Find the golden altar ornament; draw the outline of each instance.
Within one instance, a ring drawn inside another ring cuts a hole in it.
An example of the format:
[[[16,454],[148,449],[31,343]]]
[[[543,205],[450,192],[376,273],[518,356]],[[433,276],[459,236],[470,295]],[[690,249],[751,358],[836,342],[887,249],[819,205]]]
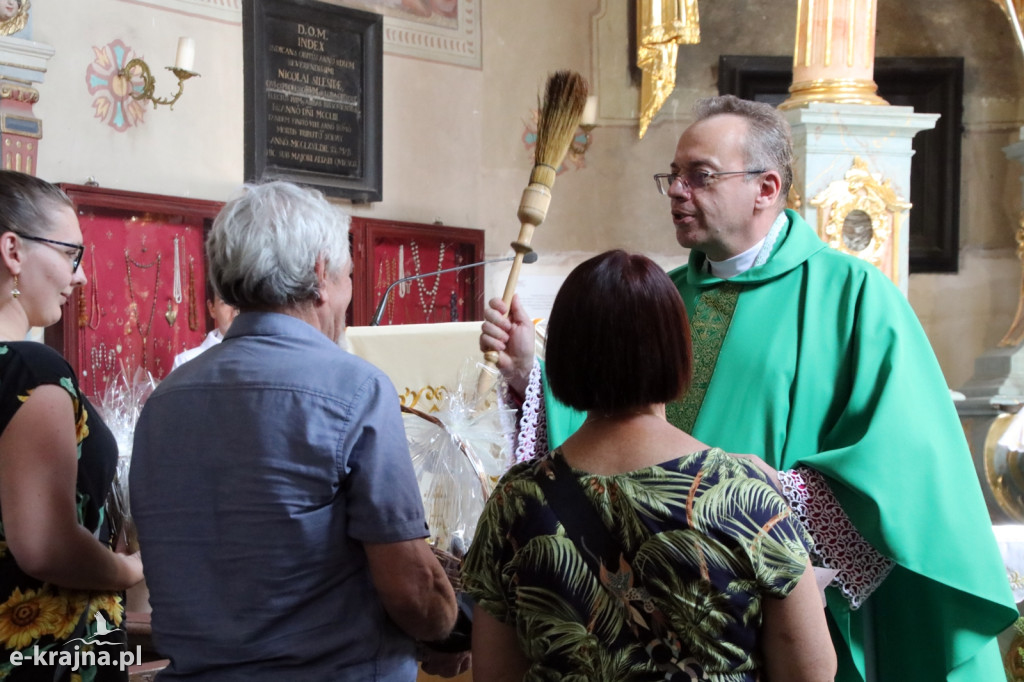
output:
[[[1024,270],[1022,269],[1017,309],[1011,326],[998,344],[999,347],[1013,347],[1024,341]],[[1021,27],[1024,22],[1024,4],[1019,0],[993,0],[1003,11],[1009,20],[1015,37],[1022,54],[1024,54],[1024,32]],[[1017,243],[1017,256],[1024,268],[1024,212],[1018,215],[1018,224],[1015,236]]]
[[[1017,0],[993,0],[1004,12],[1008,18],[1022,53],[1024,53],[1024,31],[1022,31],[1022,24],[1024,24],[1024,4]]]
[[[699,20],[697,0],[637,0],[637,66],[642,70],[641,101],[638,136],[642,139],[651,122],[675,87],[678,50],[679,44],[695,44],[700,42]]]
[[[1024,452],[1004,446],[998,443],[1010,426],[1015,416],[1013,412],[1000,412],[994,419],[987,432],[983,448],[983,459],[985,479],[1000,510],[1016,523],[1024,523]]]
[[[809,202],[819,210],[818,229],[819,237],[831,247],[872,263],[894,282],[899,282],[898,259],[898,241],[900,237],[901,213],[911,207],[910,203],[902,200],[893,189],[889,180],[882,181],[870,172],[866,162],[856,156],[851,167],[842,179],[833,182]]]
[[[1022,265],[1022,271],[1020,281],[1020,287],[1018,295],[1018,304],[1014,319],[1005,335],[998,344],[999,347],[1013,347],[1024,341],[1024,212],[1018,216],[1018,225],[1015,236],[1017,244],[1016,254]]]

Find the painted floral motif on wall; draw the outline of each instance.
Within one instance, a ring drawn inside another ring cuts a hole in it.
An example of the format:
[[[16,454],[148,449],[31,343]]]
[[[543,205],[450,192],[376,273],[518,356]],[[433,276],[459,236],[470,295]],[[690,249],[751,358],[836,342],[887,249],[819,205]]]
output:
[[[525,127],[522,136],[522,141],[525,149],[535,158],[538,130],[539,112],[533,109],[531,120],[525,123]],[[570,149],[556,172],[557,176],[569,170],[579,170],[586,167],[585,157],[581,154],[577,154]],[[576,132],[571,144],[581,146],[589,144],[588,134],[580,128]]]
[[[123,132],[131,127],[141,125],[148,104],[134,99],[129,95],[133,89],[143,87],[140,75],[130,80],[118,75],[124,64],[136,56],[133,49],[124,44],[119,38],[102,47],[93,47],[94,60],[87,69],[86,80],[89,94],[94,96],[93,102],[94,116],[119,132]]]

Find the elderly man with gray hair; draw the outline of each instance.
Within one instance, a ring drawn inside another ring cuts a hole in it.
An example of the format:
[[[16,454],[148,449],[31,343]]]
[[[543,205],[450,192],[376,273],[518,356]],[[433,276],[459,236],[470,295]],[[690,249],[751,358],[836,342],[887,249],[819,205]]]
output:
[[[148,400],[137,425],[131,473],[132,505],[147,563],[154,645],[171,662],[159,679],[218,680],[412,680],[416,678],[415,640],[440,640],[448,634],[456,620],[456,600],[444,572],[424,541],[428,529],[404,434],[397,393],[383,372],[338,348],[352,291],[347,216],[317,192],[278,181],[249,188],[220,211],[206,244],[211,279],[224,301],[241,309],[223,342],[167,376]]]

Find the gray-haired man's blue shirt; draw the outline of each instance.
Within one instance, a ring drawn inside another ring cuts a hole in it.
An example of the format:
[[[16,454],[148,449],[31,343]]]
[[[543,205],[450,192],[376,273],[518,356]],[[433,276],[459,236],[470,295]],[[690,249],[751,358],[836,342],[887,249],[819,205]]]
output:
[[[170,374],[148,400],[137,425],[131,471],[132,508],[138,527],[151,603],[154,646],[173,661],[162,678],[197,680],[381,680],[406,682],[415,679],[414,643],[386,617],[372,583],[362,543],[386,543],[426,537],[427,527],[405,437],[396,391],[382,371],[344,351],[308,323],[275,313],[245,313],[236,318],[223,342]]]

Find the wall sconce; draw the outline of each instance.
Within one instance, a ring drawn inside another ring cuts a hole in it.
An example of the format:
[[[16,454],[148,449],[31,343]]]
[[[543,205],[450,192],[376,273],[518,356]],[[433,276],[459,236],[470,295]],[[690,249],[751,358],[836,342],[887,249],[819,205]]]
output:
[[[596,125],[598,100],[597,96],[588,96],[583,112],[580,119],[579,127],[582,131],[582,133],[575,135],[570,144],[569,153],[576,157],[578,161],[582,162],[585,155],[591,144],[591,132]]]
[[[201,75],[192,70],[194,66],[195,44],[193,38],[181,37],[178,42],[175,66],[166,68],[174,74],[178,80],[178,91],[170,98],[160,98],[153,95],[155,88],[155,78],[146,62],[140,58],[135,58],[126,63],[117,75],[130,82],[133,76],[133,71],[138,69],[143,80],[141,88],[129,87],[128,91],[133,100],[152,100],[154,108],[161,104],[167,105],[172,109],[175,102],[179,99],[183,92],[184,82],[192,77]]]

